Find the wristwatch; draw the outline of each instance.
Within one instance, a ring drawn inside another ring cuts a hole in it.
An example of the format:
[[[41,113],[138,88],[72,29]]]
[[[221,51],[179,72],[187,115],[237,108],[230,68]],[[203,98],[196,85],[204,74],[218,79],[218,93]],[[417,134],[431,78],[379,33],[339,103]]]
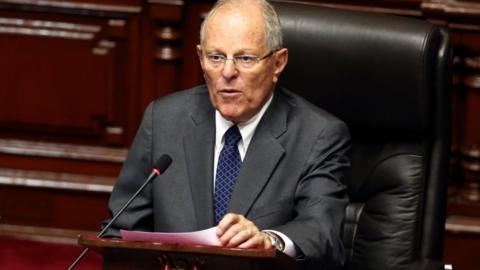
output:
[[[284,243],[283,239],[274,233],[269,231],[262,231],[269,239],[272,245],[273,246],[278,250],[283,252],[285,247],[285,243]]]

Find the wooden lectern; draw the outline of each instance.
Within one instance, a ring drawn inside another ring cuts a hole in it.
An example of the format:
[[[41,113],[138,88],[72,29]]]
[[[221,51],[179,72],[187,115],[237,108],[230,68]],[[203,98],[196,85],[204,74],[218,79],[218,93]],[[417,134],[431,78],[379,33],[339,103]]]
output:
[[[137,269],[148,270],[171,270],[175,269],[196,270],[215,270],[220,269],[237,270],[247,270],[251,269],[260,270],[292,270],[301,269],[300,265],[292,258],[274,249],[265,250],[261,249],[243,249],[188,245],[169,245],[151,242],[137,242],[114,239],[97,238],[93,236],[80,236],[78,243],[99,253],[103,256],[105,270],[109,270],[113,269],[118,270],[126,269],[133,270]]]

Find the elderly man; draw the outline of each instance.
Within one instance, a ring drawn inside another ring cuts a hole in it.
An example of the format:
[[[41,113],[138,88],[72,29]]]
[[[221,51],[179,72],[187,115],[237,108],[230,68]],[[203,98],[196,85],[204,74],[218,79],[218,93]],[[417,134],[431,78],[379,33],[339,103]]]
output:
[[[169,154],[174,161],[169,169],[140,195],[106,234],[118,237],[118,229],[171,232],[194,231],[217,225],[217,233],[222,244],[227,247],[252,248],[276,248],[302,261],[307,269],[331,269],[340,267],[344,260],[341,232],[347,200],[344,186],[341,182],[342,173],[349,164],[345,154],[349,146],[348,130],[341,121],[289,91],[275,86],[288,60],[288,50],[282,47],[282,37],[278,17],[270,4],[261,0],[229,0],[217,2],[203,23],[201,31],[201,44],[196,47],[207,85],[175,93],[152,102],[146,110],[145,115],[110,199],[110,210],[115,213],[147,176],[155,160],[163,154]],[[318,91],[312,84],[312,91]]]

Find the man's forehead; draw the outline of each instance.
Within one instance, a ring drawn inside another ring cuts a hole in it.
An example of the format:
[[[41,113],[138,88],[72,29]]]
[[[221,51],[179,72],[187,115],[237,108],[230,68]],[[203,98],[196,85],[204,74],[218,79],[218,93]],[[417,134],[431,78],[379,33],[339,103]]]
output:
[[[255,12],[244,7],[232,8],[222,7],[213,14],[206,23],[205,32],[205,41],[207,44],[209,40],[216,43],[220,41],[223,43],[234,42],[238,42],[238,40],[243,40],[247,43],[256,43],[258,48],[258,43],[264,42],[265,32],[265,28],[263,18],[260,12]]]
[[[261,52],[267,48],[264,36],[265,35],[259,34],[254,35],[250,34],[240,34],[232,32],[223,34],[214,31],[210,35],[208,32],[202,45],[202,49],[206,52],[219,52],[229,54],[254,53]]]

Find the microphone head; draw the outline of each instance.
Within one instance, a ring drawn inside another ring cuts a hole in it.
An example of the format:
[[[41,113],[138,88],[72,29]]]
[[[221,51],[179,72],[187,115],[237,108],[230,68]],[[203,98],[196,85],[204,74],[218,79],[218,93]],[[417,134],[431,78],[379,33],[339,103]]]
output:
[[[169,155],[165,154],[159,158],[153,167],[154,171],[155,169],[162,173],[169,167],[172,161],[171,157]]]

